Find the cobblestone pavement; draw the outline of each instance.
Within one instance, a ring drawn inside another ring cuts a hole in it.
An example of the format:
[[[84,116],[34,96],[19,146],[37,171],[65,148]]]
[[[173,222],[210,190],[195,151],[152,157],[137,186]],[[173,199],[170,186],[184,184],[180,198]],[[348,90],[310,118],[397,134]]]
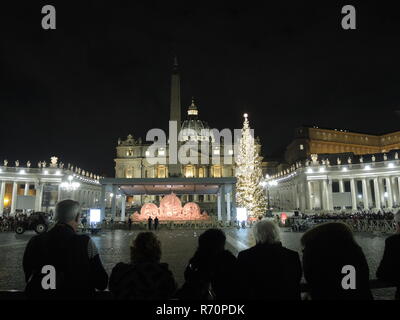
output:
[[[35,233],[27,232],[21,236],[7,231],[6,233],[0,233],[0,290],[24,290],[24,277],[22,269],[22,257],[26,243]],[[183,284],[183,273],[188,261],[196,249],[198,237],[203,230],[158,230],[157,234],[162,243],[163,256],[162,261],[168,263],[179,285]],[[139,231],[115,230],[113,231],[106,231],[92,237],[100,251],[101,258],[106,269],[109,274],[116,263],[122,261],[129,262],[129,244],[132,238],[136,236]],[[371,278],[375,278],[375,273],[383,253],[385,236],[368,234],[356,234],[356,240],[361,246],[368,260]],[[227,237],[227,249],[231,250],[235,255],[240,251],[254,244],[254,240],[249,229],[225,229]],[[284,246],[297,251],[301,254],[300,241],[302,233],[295,233],[282,230],[282,242]],[[373,290],[376,299],[391,299],[394,295],[394,289]]]

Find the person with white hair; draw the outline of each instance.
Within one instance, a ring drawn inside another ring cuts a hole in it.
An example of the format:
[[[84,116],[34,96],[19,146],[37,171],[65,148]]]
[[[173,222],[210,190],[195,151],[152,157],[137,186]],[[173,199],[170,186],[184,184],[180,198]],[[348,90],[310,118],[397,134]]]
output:
[[[253,228],[254,237],[256,241],[256,245],[239,253],[237,263],[238,272],[240,275],[240,291],[243,299],[258,300],[301,300],[300,284],[302,273],[301,263],[298,253],[282,246],[280,239],[280,231],[278,226],[275,221],[263,219],[255,224]]]
[[[396,292],[395,299],[400,300],[400,210],[394,216],[394,221],[396,229],[396,233],[388,237],[385,241],[385,247],[382,259],[376,273],[377,278],[381,280],[396,284],[397,288]]]
[[[33,237],[29,241],[25,250],[23,258],[23,267],[27,284],[25,292],[28,298],[43,299],[64,299],[91,298],[96,290],[94,289],[102,290],[106,289],[108,282],[108,276],[101,262],[98,251],[94,243],[90,237],[86,235],[80,235],[76,233],[80,218],[80,206],[78,202],[71,200],[63,200],[57,204],[55,215],[55,225],[49,231]],[[51,290],[47,288],[43,288],[42,284],[45,276],[51,271],[42,272],[44,266],[51,266],[55,274],[55,283]]]

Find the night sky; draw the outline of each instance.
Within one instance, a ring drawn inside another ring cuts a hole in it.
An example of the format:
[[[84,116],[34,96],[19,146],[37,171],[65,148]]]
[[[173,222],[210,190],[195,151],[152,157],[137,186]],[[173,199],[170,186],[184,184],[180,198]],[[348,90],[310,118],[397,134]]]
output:
[[[241,128],[243,112],[248,112],[251,125],[262,141],[264,156],[281,157],[295,130],[301,124],[379,134],[399,130],[400,90],[400,11],[380,1],[372,2],[333,1],[329,6],[326,2],[298,1],[265,1],[264,5],[248,4],[244,1],[221,5],[197,1],[195,6],[188,1],[179,3],[164,1],[160,4],[150,1],[30,1],[1,4],[0,29],[0,90],[1,122],[0,159],[19,160],[24,165],[28,159],[36,166],[37,160],[47,160],[55,154],[63,161],[96,173],[113,176],[115,151],[118,137],[125,137],[130,133],[143,139],[148,129],[157,127],[167,129],[169,113],[170,76],[174,53],[178,56],[180,66],[183,116],[193,95],[198,105],[200,118],[214,128]],[[346,4],[354,4],[357,10],[357,30],[342,30],[341,25],[341,7]],[[57,12],[57,30],[41,29],[41,7],[46,4],[55,5]]]

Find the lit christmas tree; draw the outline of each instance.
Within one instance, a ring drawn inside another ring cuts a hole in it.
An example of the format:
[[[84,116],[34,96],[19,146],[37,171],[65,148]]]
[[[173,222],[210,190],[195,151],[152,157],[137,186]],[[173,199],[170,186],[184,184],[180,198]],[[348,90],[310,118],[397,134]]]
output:
[[[239,144],[239,151],[236,159],[235,174],[237,179],[236,190],[236,203],[238,207],[246,207],[249,217],[257,217],[261,215],[264,215],[267,209],[267,202],[261,182],[263,177],[261,166],[261,158],[256,147],[255,140],[252,134],[247,117],[247,114],[244,114],[244,122],[241,136]]]

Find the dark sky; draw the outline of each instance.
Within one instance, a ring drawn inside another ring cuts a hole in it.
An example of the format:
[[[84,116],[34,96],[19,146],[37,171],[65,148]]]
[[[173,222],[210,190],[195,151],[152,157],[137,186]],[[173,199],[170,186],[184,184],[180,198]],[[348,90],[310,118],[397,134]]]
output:
[[[189,2],[117,1],[31,1],[1,4],[0,29],[0,126],[1,130],[0,159],[27,161],[49,160],[50,156],[58,155],[64,163],[70,162],[92,172],[113,176],[116,139],[130,133],[143,138],[148,130],[155,127],[166,128],[169,115],[170,72],[174,53],[178,55],[181,73],[183,114],[190,103],[191,96],[195,96],[200,112],[200,117],[216,128],[240,128],[243,112],[248,112],[252,126],[262,141],[264,156],[280,156],[292,138],[295,126],[312,125],[371,133],[383,133],[399,130],[399,118],[395,110],[400,110],[400,10],[380,1],[359,3],[348,1],[315,2],[309,1],[267,1],[263,4],[248,4],[244,1],[221,5],[197,1],[195,6]],[[346,4],[355,4],[357,11],[357,30],[346,31],[341,28],[341,7]],[[46,4],[55,5],[57,12],[57,30],[49,31],[41,29],[41,7]]]

